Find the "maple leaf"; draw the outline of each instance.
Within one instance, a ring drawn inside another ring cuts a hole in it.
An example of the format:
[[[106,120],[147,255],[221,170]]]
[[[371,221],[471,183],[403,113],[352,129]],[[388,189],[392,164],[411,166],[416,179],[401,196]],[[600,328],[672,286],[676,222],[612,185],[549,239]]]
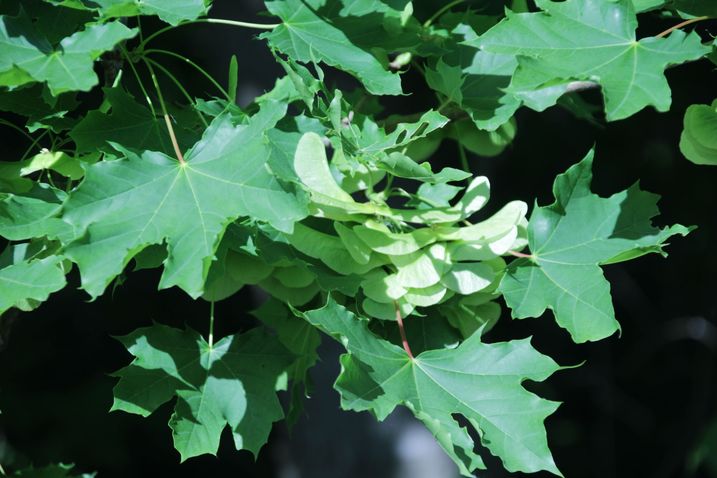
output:
[[[607,119],[612,121],[627,117],[652,104],[659,111],[667,111],[671,103],[671,92],[663,72],[668,66],[698,59],[709,52],[709,48],[701,44],[701,38],[695,33],[686,34],[678,29],[665,38],[650,37],[636,40],[637,19],[631,0],[568,0],[561,2],[537,0],[536,3],[544,12],[532,13],[507,13],[507,18],[481,36],[466,43],[492,53],[517,55],[518,64],[508,90],[529,105],[534,104],[537,109],[544,109],[568,90],[568,83],[573,80],[587,80],[599,83],[603,91]],[[531,91],[540,89],[549,84],[553,95],[540,94],[538,98],[531,98]]]
[[[303,197],[296,195],[291,188],[280,183],[266,165],[270,151],[265,134],[286,113],[286,105],[270,102],[246,125],[234,126],[228,116],[220,116],[212,122],[202,138],[186,155],[186,163],[182,164],[162,153],[146,151],[141,156],[125,150],[125,159],[106,161],[88,166],[85,180],[65,204],[63,219],[83,234],[81,238],[67,245],[65,255],[79,265],[84,289],[93,296],[99,295],[135,254],[151,244],[167,243],[168,255],[159,288],[168,288],[176,284],[193,297],[201,296],[210,264],[226,226],[241,215],[269,223],[277,229],[291,233],[295,221],[302,219],[307,213]]]
[[[353,44],[342,31],[325,21],[300,0],[266,1],[266,8],[284,22],[272,31],[261,36],[269,41],[270,46],[288,55],[295,60],[303,62],[321,61],[344,70],[357,77],[371,93],[382,95],[395,95],[403,93],[399,76],[390,72],[370,53]]]
[[[26,311],[34,309],[41,302],[46,301],[50,294],[64,288],[66,284],[65,275],[62,268],[60,256],[51,256],[43,259],[33,260],[28,253],[28,243],[14,246],[8,246],[0,256],[0,314],[13,307]]]
[[[345,308],[330,299],[326,307],[301,314],[306,320],[341,342],[349,353],[341,357],[342,371],[335,386],[342,395],[342,408],[358,411],[371,410],[381,421],[398,405],[404,405],[429,428],[445,451],[456,463],[464,476],[470,476],[473,469],[484,466],[480,457],[473,452],[474,444],[467,431],[459,426],[452,415],[461,414],[479,431],[483,445],[502,460],[508,471],[536,472],[543,469],[559,475],[548,447],[543,421],[558,407],[557,403],[542,399],[524,389],[520,384],[525,380],[543,381],[560,368],[552,359],[537,352],[527,339],[493,344],[481,343],[480,333],[474,334],[456,348],[425,351],[411,359],[402,348],[378,337],[369,331],[366,320],[360,320]]]
[[[136,36],[137,30],[128,28],[119,21],[87,25],[84,29],[64,38],[56,48],[36,28],[28,17],[22,11],[18,17],[0,16],[0,45],[4,53],[0,57],[0,86],[17,86],[33,81],[46,82],[54,96],[66,91],[76,90],[88,91],[98,83],[98,78],[93,69],[94,61],[104,52],[112,49],[118,43]]]
[[[197,333],[191,330],[181,330],[157,324],[151,327],[136,330],[120,340],[135,358],[131,364],[115,373],[120,379],[114,390],[115,397],[112,409],[148,416],[164,403],[176,396],[177,401],[170,423],[173,433],[175,447],[183,460],[206,453],[216,454],[221,434],[225,427],[230,426],[236,448],[250,450],[256,456],[267,439],[273,423],[283,417],[282,409],[275,392],[275,385],[279,375],[291,364],[295,357],[263,329],[256,329],[244,334],[225,337],[215,344],[209,344]]]
[[[550,206],[536,208],[531,216],[528,227],[528,238],[531,256],[511,262],[499,288],[515,318],[538,317],[548,308],[552,310],[559,325],[567,329],[575,342],[595,341],[610,336],[620,328],[614,316],[609,284],[602,274],[600,265],[627,260],[651,252],[661,253],[666,240],[675,234],[686,235],[690,229],[680,225],[659,229],[652,226],[651,218],[659,213],[656,204],[660,196],[640,190],[638,185],[604,199],[591,192],[593,152],[591,151],[583,160],[556,178],[553,188],[556,201]]]
[[[191,21],[206,13],[211,0],[172,0],[171,4],[163,0],[93,0],[89,2],[74,0],[50,0],[53,4],[86,10],[98,10],[103,17],[128,17],[140,15],[156,15],[164,21],[175,26],[183,21]]]

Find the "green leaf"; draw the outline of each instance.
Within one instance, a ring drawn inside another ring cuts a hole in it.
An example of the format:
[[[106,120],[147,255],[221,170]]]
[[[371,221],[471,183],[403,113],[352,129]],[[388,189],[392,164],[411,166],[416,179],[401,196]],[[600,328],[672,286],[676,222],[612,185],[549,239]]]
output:
[[[72,157],[63,152],[56,152],[44,151],[29,159],[20,171],[20,174],[24,176],[43,170],[53,170],[60,174],[73,180],[81,179],[84,175],[84,170],[81,161],[74,157]]]
[[[632,0],[636,12],[640,13],[641,12],[652,10],[663,6],[666,2],[666,0]]]
[[[305,204],[289,189],[279,183],[266,166],[269,148],[265,134],[285,113],[285,106],[269,103],[246,125],[234,126],[226,115],[213,121],[201,140],[186,155],[185,165],[161,153],[148,151],[140,156],[125,150],[125,159],[100,162],[87,168],[86,179],[72,195],[66,205],[63,219],[85,233],[82,238],[68,245],[65,255],[79,265],[84,289],[94,297],[101,294],[112,278],[119,274],[132,257],[150,244],[160,244],[166,241],[169,254],[160,283],[160,289],[178,285],[194,298],[201,295],[210,264],[227,224],[242,215],[270,223],[279,230],[291,232],[294,223],[306,216]]]
[[[251,313],[264,323],[277,331],[277,336],[282,345],[297,357],[295,361],[288,370],[288,377],[292,382],[292,392],[291,407],[287,415],[287,420],[291,426],[299,419],[302,409],[301,400],[304,396],[309,397],[310,389],[308,370],[314,366],[318,359],[317,350],[321,342],[321,338],[315,327],[308,323],[295,317],[285,305],[275,300],[270,300]]]
[[[467,150],[479,156],[490,157],[496,156],[503,152],[508,145],[513,141],[517,131],[516,120],[510,119],[491,132],[477,129],[476,123],[469,120],[455,121],[447,131],[448,137],[460,142]]]
[[[210,2],[206,0],[172,0],[171,5],[164,0],[60,0],[56,0],[51,3],[89,10],[98,10],[103,17],[125,17],[141,15],[156,15],[164,21],[173,25],[177,25],[183,21],[189,21],[194,20],[207,12],[207,7]]]
[[[310,132],[302,136],[297,146],[293,163],[296,174],[302,183],[308,190],[315,207],[319,210],[321,215],[337,220],[352,219],[351,215],[360,214],[373,215],[381,211],[388,212],[387,208],[383,208],[373,204],[356,202],[351,196],[338,185],[329,168],[325,145],[318,134]]]
[[[711,165],[717,165],[717,99],[710,105],[692,105],[687,108],[684,118],[684,127],[679,144],[681,152],[691,161],[696,164]]]
[[[72,240],[75,236],[72,227],[58,217],[61,212],[64,195],[54,191],[39,187],[25,196],[0,194],[0,236],[13,241],[19,241],[44,237],[54,239],[58,238],[64,242]]]
[[[65,274],[62,268],[61,257],[53,256],[38,260],[26,259],[25,244],[18,246],[8,246],[0,257],[0,314],[14,306],[22,310],[32,310],[38,302],[44,302],[54,292],[61,290],[66,285]]]
[[[76,145],[79,152],[87,152],[98,150],[109,152],[115,151],[110,143],[117,143],[128,149],[159,151],[169,153],[173,150],[165,125],[146,108],[135,101],[133,97],[120,88],[104,88],[105,101],[112,107],[109,111],[95,110],[89,112],[69,133]],[[181,146],[191,146],[184,139],[185,135],[180,133],[178,139]]]
[[[0,45],[4,51],[0,60],[0,86],[16,86],[33,81],[46,82],[54,97],[66,91],[88,91],[97,84],[99,80],[93,69],[94,60],[120,42],[135,37],[137,30],[128,28],[119,21],[96,25],[90,25],[66,38],[55,48],[42,36],[42,31],[36,31],[28,18],[0,16]]]
[[[402,93],[400,77],[386,70],[379,60],[370,53],[352,44],[343,32],[319,16],[300,0],[266,1],[266,7],[272,14],[281,18],[282,24],[262,37],[268,40],[270,46],[286,54],[295,60],[305,62],[320,61],[348,72],[360,80],[370,92],[379,95],[397,95]]]
[[[687,34],[677,29],[666,38],[648,37],[637,41],[635,33],[637,23],[634,8],[630,0],[568,0],[561,2],[538,0],[537,4],[544,12],[516,14],[509,12],[506,19],[478,38],[467,43],[491,53],[517,55],[519,63],[508,89],[530,106],[540,109],[555,103],[558,97],[567,91],[569,82],[573,80],[595,81],[602,87],[607,119],[611,121],[627,117],[652,104],[659,111],[667,111],[671,103],[670,89],[663,72],[666,67],[699,58],[709,52],[696,33]],[[531,98],[531,93],[550,85],[550,91],[539,99]]]
[[[463,68],[459,66],[452,66],[445,63],[440,59],[435,68],[429,68],[426,72],[426,79],[430,87],[446,96],[448,100],[455,103],[467,112],[477,127],[484,130],[494,131],[509,120],[521,104],[521,100],[511,93],[505,91],[509,85],[511,77],[517,67],[517,61],[514,55],[498,54],[483,51],[476,53],[469,65]]]
[[[454,414],[463,415],[479,432],[482,444],[502,460],[508,471],[536,472],[546,470],[559,475],[548,448],[543,422],[557,407],[557,403],[544,400],[525,390],[520,384],[525,380],[542,381],[560,368],[554,361],[534,350],[527,339],[486,345],[480,341],[480,334],[475,334],[456,348],[426,351],[411,359],[402,348],[379,338],[369,331],[365,320],[360,320],[331,299],[324,308],[302,314],[308,321],[343,344],[349,353],[341,358],[342,370],[335,386],[342,395],[342,408],[358,411],[371,410],[381,421],[398,405],[405,405],[432,432],[444,450],[456,463],[464,476],[471,476],[473,469],[484,466],[480,457],[474,453],[474,442],[454,418]]]
[[[700,16],[717,17],[717,4],[710,0],[674,0],[674,5],[676,9],[691,16]]]
[[[512,261],[499,287],[515,318],[538,317],[548,308],[552,310],[559,325],[566,328],[575,342],[595,341],[610,336],[620,328],[615,318],[610,293],[610,285],[603,276],[600,265],[626,260],[651,252],[663,253],[662,247],[667,239],[674,235],[686,235],[690,229],[678,225],[662,229],[653,228],[650,219],[659,213],[656,204],[659,196],[640,190],[637,185],[606,198],[599,197],[590,191],[593,155],[592,150],[584,160],[556,178],[553,189],[556,200],[551,206],[535,208],[528,227],[529,245],[532,257]]]
[[[244,334],[225,337],[213,345],[208,343],[197,333],[191,330],[184,331],[157,324],[151,327],[139,329],[119,339],[135,358],[131,364],[115,373],[120,379],[114,389],[115,398],[112,408],[145,417],[176,396],[177,401],[169,423],[173,433],[175,448],[179,451],[182,461],[203,454],[216,454],[222,432],[228,425],[236,448],[249,450],[256,456],[268,438],[273,422],[283,418],[282,408],[275,393],[275,385],[278,378],[295,358],[274,338],[261,329],[256,329]]]
[[[388,258],[376,255],[370,255],[368,260],[364,263],[356,262],[339,237],[321,232],[301,224],[296,224],[293,233],[286,236],[292,246],[303,254],[321,261],[334,271],[344,275],[356,274],[361,275],[386,263]]]
[[[403,122],[396,124],[394,129],[389,133],[372,121],[366,118],[357,141],[357,146],[361,153],[373,153],[407,146],[412,142],[425,137],[447,125],[451,120],[433,109],[425,113],[416,121],[411,123]]]
[[[236,101],[238,82],[239,81],[238,72],[238,61],[236,55],[232,55],[229,67],[228,86],[227,90],[229,94],[229,102],[235,105]]]

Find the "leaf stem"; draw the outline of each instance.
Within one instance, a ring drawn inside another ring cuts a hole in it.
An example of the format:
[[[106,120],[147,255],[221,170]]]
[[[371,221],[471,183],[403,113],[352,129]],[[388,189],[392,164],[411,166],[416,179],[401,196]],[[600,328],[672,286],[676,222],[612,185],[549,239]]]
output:
[[[655,38],[660,38],[664,37],[668,35],[675,30],[679,29],[690,24],[710,19],[710,16],[702,16],[686,20],[671,27],[656,35],[655,34]]]
[[[177,158],[181,165],[185,165],[186,162],[180,149],[174,130],[172,126],[170,117],[167,111],[166,107],[156,75],[149,60],[144,59],[145,64],[150,73],[151,78],[157,92],[164,118],[170,137]]]
[[[437,19],[442,15],[455,6],[461,4],[466,0],[455,0],[445,5],[433,14],[423,25],[426,29]]]
[[[152,101],[149,95],[133,62],[125,48],[121,45],[122,52],[126,59],[137,81],[139,87],[142,93],[143,94],[153,116],[157,115]]]
[[[11,122],[3,119],[0,119],[0,125],[3,125],[15,130],[16,131],[21,134],[26,138],[30,140],[31,142],[34,141],[34,138],[24,130],[18,126]]]
[[[465,149],[459,138],[457,144],[458,142],[459,155],[462,169],[467,173],[471,173],[470,167]],[[468,178],[467,181],[470,182],[471,178]]]
[[[398,304],[395,300],[394,303],[396,316],[396,320],[398,325],[403,347],[410,359],[414,361],[414,356],[409,346],[406,334],[402,315]]]
[[[176,58],[186,63],[196,69],[200,73],[216,87],[222,95],[226,97],[228,101],[231,101],[231,98],[228,92],[206,71],[197,64],[191,60],[183,56],[178,54],[171,51],[159,49],[148,49],[142,52],[146,54],[155,53],[162,54]]]
[[[167,69],[162,65],[155,61],[149,58],[144,58],[144,60],[149,62],[165,74],[175,85],[178,89],[191,105],[195,105],[195,101],[187,91],[178,79]],[[194,108],[205,128],[207,128],[208,124],[206,120],[200,111]]]
[[[209,322],[208,345],[212,349],[214,341],[214,322],[215,314],[214,312],[215,302],[211,300],[210,305],[210,318]]]
[[[185,22],[175,26],[169,26],[161,29],[155,32],[142,41],[138,47],[141,51],[150,41],[166,32],[181,26],[183,26],[200,23],[220,24],[261,30],[271,30],[279,26],[281,24],[260,24],[256,23],[214,18],[205,18]]]
[[[29,146],[20,159],[20,161],[24,161],[29,155],[32,151],[46,135],[48,135],[50,130],[48,129],[47,129],[36,138],[34,140],[30,146]]]
[[[508,252],[509,254],[519,258],[533,258],[533,255],[520,252],[519,251],[509,250]]]

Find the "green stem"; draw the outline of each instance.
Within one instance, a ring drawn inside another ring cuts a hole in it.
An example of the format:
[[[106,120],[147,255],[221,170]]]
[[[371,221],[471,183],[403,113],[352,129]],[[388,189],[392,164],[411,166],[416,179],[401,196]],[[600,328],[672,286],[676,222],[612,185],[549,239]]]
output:
[[[144,96],[147,103],[151,111],[153,116],[157,116],[153,103],[149,95],[133,62],[125,48],[121,46],[122,52],[134,75],[141,91]]]
[[[34,139],[31,135],[21,128],[14,124],[9,121],[2,119],[0,119],[0,125],[3,125],[11,128],[18,132],[24,136],[31,141],[34,141]]]
[[[143,51],[146,55],[152,53],[162,54],[176,58],[186,63],[196,69],[200,73],[208,80],[226,97],[228,101],[231,101],[231,98],[228,92],[207,72],[197,64],[191,60],[183,56],[173,52],[165,50],[159,49],[148,49]]]
[[[281,24],[261,24],[255,23],[222,19],[210,18],[204,18],[191,21],[188,21],[176,26],[169,26],[161,29],[149,36],[139,44],[138,49],[141,50],[152,40],[168,31],[178,27],[192,24],[201,23],[219,24],[247,28],[263,30],[271,30],[279,26]]]
[[[144,37],[141,22],[141,16],[137,16],[137,27],[139,32],[139,36],[140,42],[144,42]]]
[[[455,6],[461,4],[466,0],[454,0],[444,6],[431,16],[423,25],[425,28],[429,27],[432,23],[442,15]]]
[[[208,344],[211,349],[213,347],[214,339],[214,316],[215,318],[214,310],[215,302],[211,300],[210,305],[210,318],[209,325]]]
[[[453,103],[450,99],[445,99],[439,106],[437,110],[438,113],[440,113],[447,107]]]
[[[149,72],[158,95],[164,118],[176,156],[181,165],[185,165],[186,163],[178,143],[174,130],[172,126],[170,117],[167,111],[166,107],[156,75],[150,63],[151,62],[144,58],[144,62]]]
[[[460,141],[460,138],[458,138],[458,145],[460,161],[461,162],[461,166],[465,172],[470,173],[471,173],[470,165],[469,165],[466,152],[464,147]],[[471,177],[466,180],[470,181]]]
[[[38,136],[27,149],[22,156],[20,160],[20,161],[24,161],[44,136],[48,135],[50,130],[46,130]]]
[[[189,102],[190,104],[195,105],[195,101],[179,81],[172,73],[163,66],[157,62],[149,58],[143,58],[144,61],[149,62],[165,74],[175,85],[183,95]],[[209,126],[206,120],[200,111],[195,108],[195,110],[205,128]]]

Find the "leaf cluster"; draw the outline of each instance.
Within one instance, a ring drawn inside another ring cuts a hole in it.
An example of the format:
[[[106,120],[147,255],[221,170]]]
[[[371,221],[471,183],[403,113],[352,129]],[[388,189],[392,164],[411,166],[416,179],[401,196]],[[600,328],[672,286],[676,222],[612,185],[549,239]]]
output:
[[[346,349],[336,386],[346,410],[370,410],[380,420],[401,404],[422,421],[465,476],[485,466],[475,447],[483,446],[510,471],[560,473],[550,453],[544,421],[558,406],[524,389],[524,380],[544,381],[561,367],[524,340],[490,343],[484,336],[499,319],[503,302],[515,318],[541,317],[548,308],[575,342],[598,341],[620,330],[602,266],[660,252],[672,236],[688,234],[686,226],[654,227],[658,197],[635,186],[606,198],[591,192],[593,152],[554,180],[554,204],[532,207],[516,199],[485,213],[490,194],[490,179],[472,173],[468,155],[499,156],[520,132],[514,115],[521,106],[539,111],[558,105],[591,122],[620,121],[648,107],[668,111],[672,97],[665,69],[709,56],[715,45],[679,28],[638,39],[638,11],[679,20],[715,14],[708,1],[610,0],[538,0],[534,11],[515,1],[504,11],[487,2],[413,2],[406,0],[277,0],[264,2],[271,25],[210,18],[210,1],[119,0],[0,2],[0,110],[14,114],[0,125],[27,139],[27,152],[0,164],[0,235],[9,243],[0,256],[0,313],[14,307],[28,312],[67,286],[66,275],[76,267],[84,291],[94,299],[135,269],[161,268],[160,288],[179,287],[192,298],[212,303],[227,299],[247,285],[262,288],[272,299],[255,312],[261,327],[214,341],[212,312],[209,336],[159,325],[137,330],[120,340],[135,359],[117,374],[113,409],[146,416],[173,399],[172,436],[182,459],[217,451],[222,430],[229,427],[236,448],[259,452],[275,422],[285,416],[276,391],[290,389],[289,421],[294,421],[311,386],[306,373],[317,360],[318,330],[340,341]],[[237,59],[230,60],[227,88],[181,53],[150,48],[155,38],[199,22],[256,28],[286,75],[246,106],[236,104]],[[715,165],[715,104],[694,106],[687,110],[681,148],[690,161]],[[436,98],[434,108],[401,116],[383,110],[382,97],[407,94],[402,77],[418,74]],[[211,81],[217,96],[194,97],[161,58],[178,57]],[[327,68],[342,70],[356,80],[352,91],[336,90],[328,79]],[[436,155],[445,141],[459,151],[453,167],[439,166]],[[141,16],[157,16],[168,26],[154,32],[141,31]],[[604,103],[592,105],[580,91],[599,87]],[[89,90],[101,97],[99,107],[85,98]],[[460,426],[455,416],[462,416],[478,435]],[[168,84],[182,99],[169,101]]]

